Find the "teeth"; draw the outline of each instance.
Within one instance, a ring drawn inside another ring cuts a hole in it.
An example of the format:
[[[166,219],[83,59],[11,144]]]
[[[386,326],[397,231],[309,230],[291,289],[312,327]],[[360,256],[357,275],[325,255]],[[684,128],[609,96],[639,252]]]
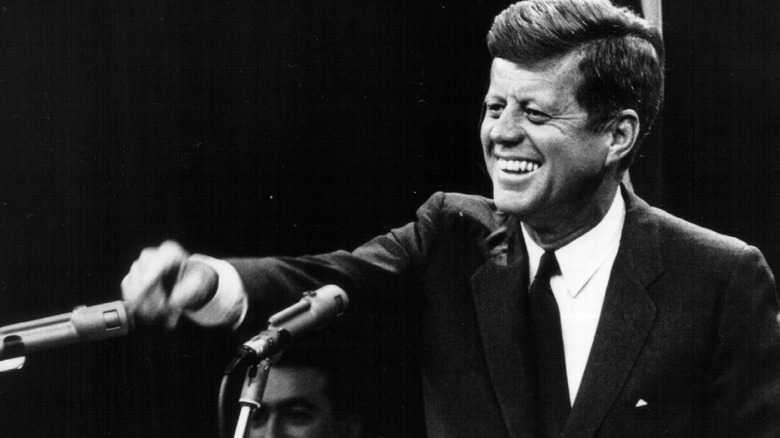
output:
[[[523,160],[516,160],[498,159],[497,162],[499,169],[507,171],[518,172],[531,172],[536,170],[539,168],[539,164],[531,161]]]

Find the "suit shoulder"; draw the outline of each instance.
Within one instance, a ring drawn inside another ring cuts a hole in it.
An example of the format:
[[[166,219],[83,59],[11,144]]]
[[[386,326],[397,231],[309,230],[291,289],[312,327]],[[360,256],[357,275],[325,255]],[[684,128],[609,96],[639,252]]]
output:
[[[708,253],[715,254],[731,254],[735,255],[745,250],[749,245],[745,242],[735,237],[726,235],[690,222],[657,208],[651,207],[652,212],[658,219],[661,242],[677,250],[685,249],[703,255]]]

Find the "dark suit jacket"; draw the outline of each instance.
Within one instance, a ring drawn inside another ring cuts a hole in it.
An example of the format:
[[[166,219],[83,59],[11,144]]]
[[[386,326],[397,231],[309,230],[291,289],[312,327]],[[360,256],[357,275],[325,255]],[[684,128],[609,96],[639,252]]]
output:
[[[619,251],[613,267],[597,331],[583,379],[564,432],[565,437],[780,437],[780,331],[776,291],[772,274],[759,250],[744,243],[693,225],[647,205],[626,190],[627,213]],[[377,238],[351,253],[341,251],[320,256],[232,260],[251,296],[249,321],[266,321],[260,309],[275,310],[297,299],[298,293],[332,282],[349,292],[352,312],[400,312],[412,325],[421,373],[428,435],[432,437],[532,437],[536,435],[533,387],[526,350],[523,296],[528,287],[526,253],[520,233],[511,233],[513,219],[503,219],[490,200],[472,196],[437,193],[418,210],[418,220]]]

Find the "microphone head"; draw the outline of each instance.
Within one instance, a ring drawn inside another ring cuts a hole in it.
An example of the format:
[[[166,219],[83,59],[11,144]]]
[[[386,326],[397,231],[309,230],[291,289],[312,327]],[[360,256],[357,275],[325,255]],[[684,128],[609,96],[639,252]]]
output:
[[[287,331],[291,336],[295,336],[306,331],[323,327],[333,321],[345,312],[349,304],[348,296],[342,289],[334,285],[327,285],[315,291],[306,292],[300,302],[272,316],[269,320],[269,328],[276,328]]]

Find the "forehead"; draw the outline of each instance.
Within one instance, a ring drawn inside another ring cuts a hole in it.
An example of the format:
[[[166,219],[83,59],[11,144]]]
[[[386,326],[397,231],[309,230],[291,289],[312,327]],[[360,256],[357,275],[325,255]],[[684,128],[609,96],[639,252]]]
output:
[[[279,403],[292,398],[305,399],[314,402],[325,400],[326,396],[325,391],[327,382],[324,374],[319,370],[315,368],[295,367],[272,367],[269,373],[267,384],[263,396],[263,402],[269,404]]]
[[[561,101],[570,101],[574,99],[581,77],[575,55],[570,54],[559,58],[530,64],[519,64],[512,61],[500,58],[495,58],[491,66],[490,77],[490,87],[488,91],[488,97],[511,98],[517,100],[532,100],[537,99],[554,102]]]

